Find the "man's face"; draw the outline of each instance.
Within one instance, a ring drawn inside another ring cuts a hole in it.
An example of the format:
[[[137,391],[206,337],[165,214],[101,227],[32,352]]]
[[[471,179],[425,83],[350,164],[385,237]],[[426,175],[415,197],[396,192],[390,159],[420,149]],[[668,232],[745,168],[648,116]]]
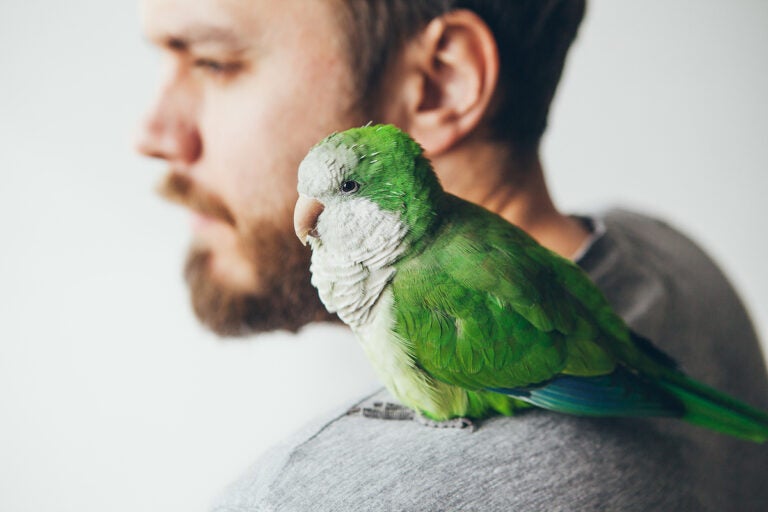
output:
[[[327,134],[366,122],[351,109],[354,97],[341,33],[329,2],[298,0],[144,0],[143,21],[147,37],[164,52],[165,75],[158,97],[142,128],[138,148],[143,154],[167,160],[170,170],[161,188],[164,195],[191,208],[194,212],[192,245],[186,271],[195,310],[200,319],[217,333],[231,335],[282,328],[295,329],[308,322],[328,317],[308,279],[309,252],[296,241],[292,226],[292,209],[296,199],[296,168],[309,148]]]

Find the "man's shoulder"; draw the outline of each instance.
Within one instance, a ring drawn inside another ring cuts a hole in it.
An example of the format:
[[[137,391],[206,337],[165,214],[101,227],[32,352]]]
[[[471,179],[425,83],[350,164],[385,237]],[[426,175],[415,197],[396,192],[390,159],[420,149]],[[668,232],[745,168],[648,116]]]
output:
[[[718,279],[726,280],[724,274],[705,251],[682,231],[665,220],[634,211],[623,209],[611,209],[593,217],[592,221],[600,234],[578,262],[589,274],[595,274],[597,279],[608,273],[622,273],[640,268],[651,269],[657,273],[676,275],[677,266],[684,266],[695,272],[703,272]]]
[[[601,233],[578,262],[601,289],[617,312],[635,329],[651,339],[662,341],[667,338],[684,339],[697,330],[694,326],[716,321],[713,316],[701,318],[703,313],[717,309],[730,313],[731,326],[737,326],[742,334],[755,340],[755,335],[743,304],[727,277],[716,262],[695,242],[680,230],[663,220],[623,209],[614,209],[594,217],[594,222],[603,228]]]
[[[745,306],[730,281],[715,261],[696,243],[678,229],[661,220],[626,210],[611,210],[595,219],[604,225],[604,234],[596,240],[579,263],[587,271],[615,309],[633,329],[648,338],[680,362],[686,373],[759,406],[766,406],[766,377],[759,342]]]
[[[431,428],[411,420],[382,420],[341,413],[318,423],[266,455],[223,494],[213,511],[268,510],[520,510],[677,509],[701,509],[693,494],[684,482],[690,481],[686,466],[680,463],[679,447],[647,421],[601,420],[554,415],[545,411],[531,410],[514,417],[495,417],[482,421],[476,430]],[[392,399],[383,391],[358,403],[357,408]]]
[[[607,233],[621,245],[622,249],[637,252],[639,258],[654,255],[669,264],[686,261],[690,264],[690,259],[694,258],[694,264],[707,267],[697,269],[722,275],[721,271],[702,247],[680,229],[663,219],[634,211],[623,209],[610,209],[600,217],[605,224]]]

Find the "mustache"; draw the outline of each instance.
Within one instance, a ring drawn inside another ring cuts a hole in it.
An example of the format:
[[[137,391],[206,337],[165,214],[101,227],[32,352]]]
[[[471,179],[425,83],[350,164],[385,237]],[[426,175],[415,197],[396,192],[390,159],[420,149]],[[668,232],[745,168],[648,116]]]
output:
[[[170,202],[184,206],[203,215],[217,219],[232,226],[237,226],[234,216],[224,202],[218,195],[203,189],[187,175],[176,171],[170,171],[160,182],[156,188],[159,195]]]

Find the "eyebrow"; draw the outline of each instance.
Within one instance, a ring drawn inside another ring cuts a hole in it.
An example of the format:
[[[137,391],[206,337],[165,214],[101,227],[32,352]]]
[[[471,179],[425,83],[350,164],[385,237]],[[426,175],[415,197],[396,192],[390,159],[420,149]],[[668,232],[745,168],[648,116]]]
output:
[[[207,44],[213,44],[228,47],[237,50],[242,50],[249,45],[239,37],[232,30],[218,26],[210,25],[196,25],[185,29],[178,34],[167,36],[164,40],[164,44],[169,48],[176,51],[187,51],[196,46]]]

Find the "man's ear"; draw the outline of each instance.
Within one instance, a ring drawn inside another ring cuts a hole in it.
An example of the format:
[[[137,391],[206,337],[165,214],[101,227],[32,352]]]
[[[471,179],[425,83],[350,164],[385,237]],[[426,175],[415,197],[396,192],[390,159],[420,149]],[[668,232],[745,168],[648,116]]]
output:
[[[383,121],[393,123],[411,134],[424,148],[427,156],[436,156],[450,148],[476,128],[487,111],[497,85],[499,69],[498,52],[495,38],[485,22],[470,10],[456,10],[434,19],[416,36],[407,42],[395,62],[385,85],[381,112]]]

